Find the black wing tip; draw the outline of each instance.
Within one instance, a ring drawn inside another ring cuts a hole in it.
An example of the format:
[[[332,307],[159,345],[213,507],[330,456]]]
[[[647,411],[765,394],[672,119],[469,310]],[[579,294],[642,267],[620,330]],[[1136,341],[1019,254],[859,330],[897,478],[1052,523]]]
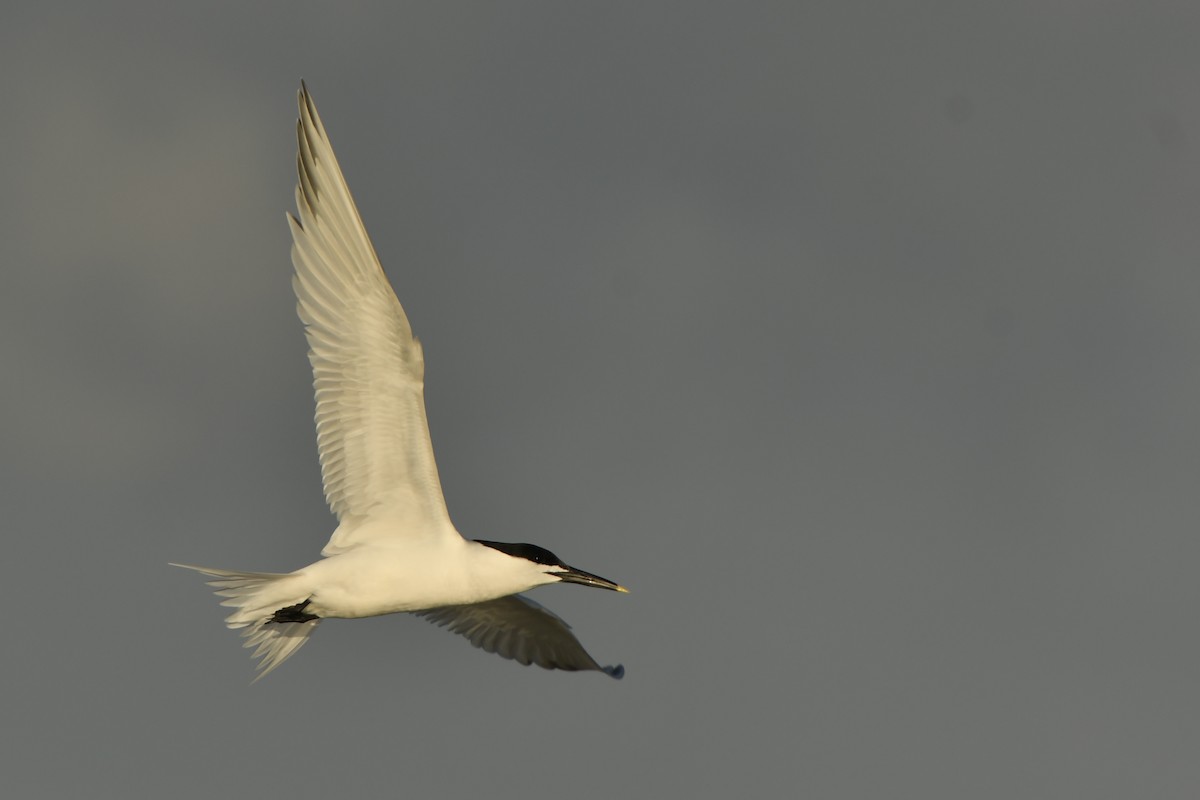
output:
[[[625,674],[625,669],[623,665],[617,664],[619,665],[602,667],[601,671],[616,680],[621,680]]]
[[[313,99],[305,81],[301,78],[301,87],[297,94],[297,102],[299,109],[301,119],[307,117],[314,128],[320,127]]]

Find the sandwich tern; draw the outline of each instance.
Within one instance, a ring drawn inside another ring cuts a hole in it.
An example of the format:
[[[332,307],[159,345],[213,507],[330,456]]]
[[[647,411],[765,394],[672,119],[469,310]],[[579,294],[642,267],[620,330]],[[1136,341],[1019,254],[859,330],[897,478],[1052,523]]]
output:
[[[451,522],[440,485],[424,405],[424,362],[422,349],[374,251],[306,85],[298,92],[296,215],[287,214],[292,236],[293,287],[308,343],[316,398],[315,422],[325,495],[339,523],[317,561],[289,574],[246,572],[173,564],[205,574],[232,613],[226,618],[227,627],[241,630],[262,679],[296,652],[324,619],[366,617],[411,611],[466,638],[475,646],[520,663],[562,670],[597,670],[620,679],[623,666],[602,666],[585,650],[562,619],[520,593],[544,584],[569,583],[627,592],[622,585],[570,566],[546,549],[533,545],[464,539]]]

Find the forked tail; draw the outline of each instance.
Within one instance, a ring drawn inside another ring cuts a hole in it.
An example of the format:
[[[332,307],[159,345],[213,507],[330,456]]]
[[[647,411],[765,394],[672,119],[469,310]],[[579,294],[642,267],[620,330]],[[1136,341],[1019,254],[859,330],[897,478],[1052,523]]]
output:
[[[243,629],[244,647],[255,648],[251,658],[258,659],[256,681],[264,677],[295,653],[308,639],[320,622],[320,618],[304,612],[308,598],[297,584],[297,575],[233,571],[182,564],[171,565],[196,571],[215,579],[208,582],[218,596],[226,598],[220,604],[235,609],[225,620],[230,629]]]

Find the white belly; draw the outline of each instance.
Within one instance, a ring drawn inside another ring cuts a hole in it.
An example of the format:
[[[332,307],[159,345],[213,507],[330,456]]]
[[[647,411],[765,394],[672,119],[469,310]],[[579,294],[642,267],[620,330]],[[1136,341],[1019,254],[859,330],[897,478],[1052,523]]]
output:
[[[493,569],[493,550],[467,541],[422,540],[372,547],[359,547],[314,563],[300,571],[311,588],[311,602],[306,610],[321,617],[356,618],[479,602],[526,590],[532,586],[526,578],[516,582]]]

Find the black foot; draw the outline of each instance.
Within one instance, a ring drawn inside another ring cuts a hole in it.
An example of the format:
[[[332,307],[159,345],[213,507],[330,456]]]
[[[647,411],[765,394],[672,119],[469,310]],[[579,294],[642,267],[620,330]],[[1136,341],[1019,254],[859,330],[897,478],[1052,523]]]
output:
[[[304,610],[311,602],[311,598],[302,603],[287,607],[277,610],[271,618],[267,620],[264,624],[277,623],[302,623],[318,619],[318,616],[306,613]]]

